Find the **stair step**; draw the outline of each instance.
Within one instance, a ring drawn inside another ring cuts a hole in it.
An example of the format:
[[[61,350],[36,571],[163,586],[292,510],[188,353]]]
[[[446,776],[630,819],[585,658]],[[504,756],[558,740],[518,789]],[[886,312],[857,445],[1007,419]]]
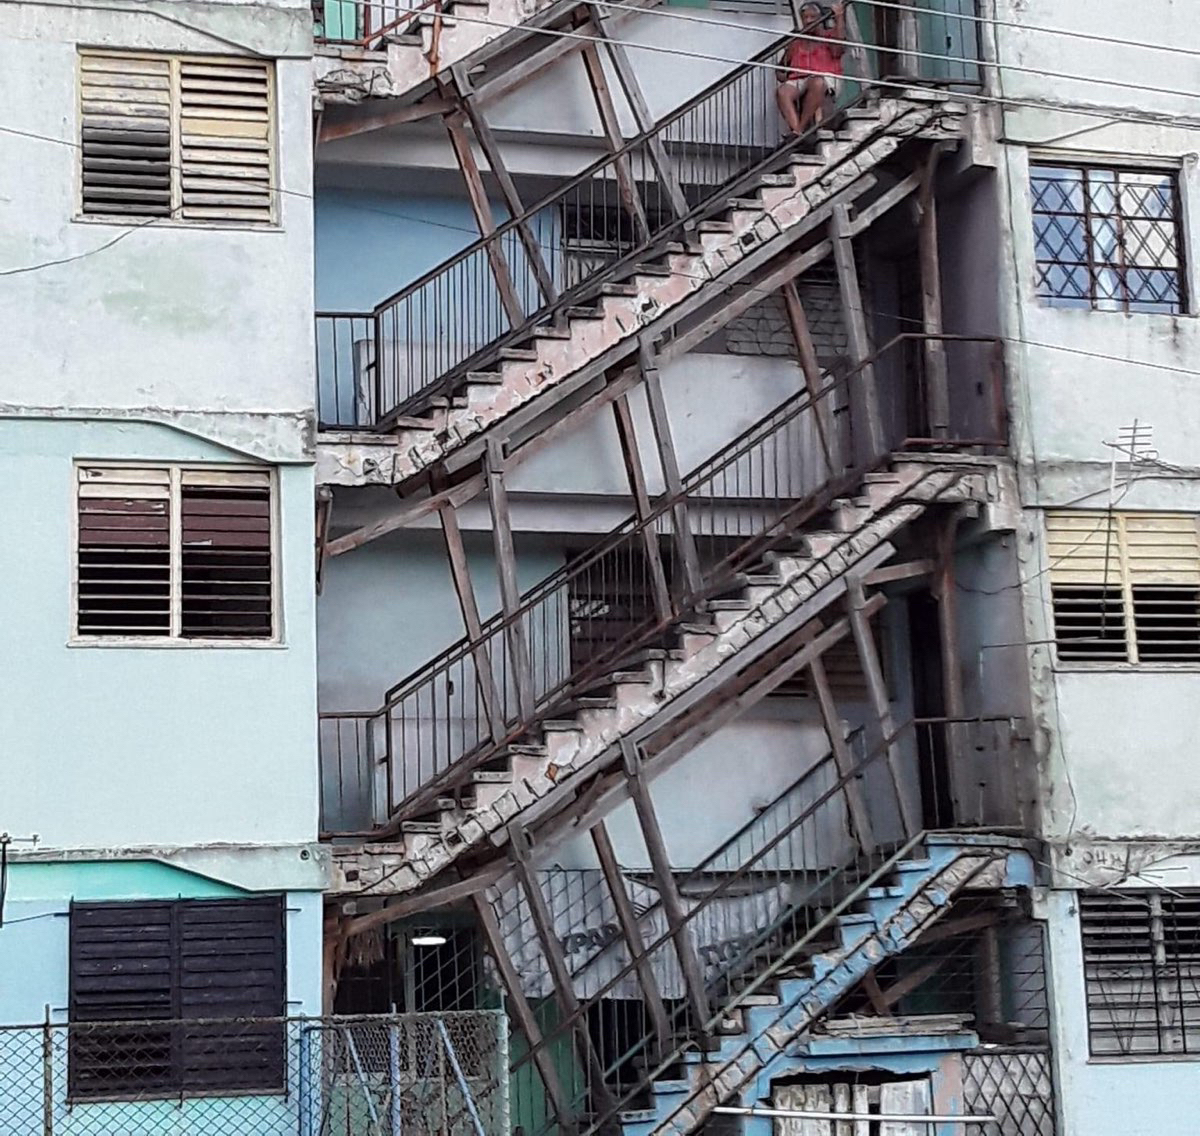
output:
[[[652,680],[652,676],[647,670],[623,670],[615,672],[611,675],[611,681],[615,684],[636,683],[649,684]]]
[[[502,770],[476,770],[470,776],[470,781],[477,784],[495,784],[512,783],[512,771]]]
[[[754,605],[749,600],[741,599],[714,599],[703,601],[704,608],[709,611],[750,611]]]
[[[919,858],[901,861],[894,866],[893,873],[919,873],[923,874],[931,870],[934,866],[933,861],[927,858]]]
[[[542,325],[534,330],[533,334],[536,339],[570,339],[572,334],[568,327],[558,327],[551,325]]]
[[[514,754],[531,757],[544,757],[548,755],[547,747],[544,745],[529,743],[511,743],[505,748],[510,754]]]
[[[392,425],[396,429],[435,430],[438,424],[432,416],[427,417],[399,416],[393,420]]]
[[[903,484],[903,480],[898,474],[888,471],[867,472],[863,477],[864,484],[890,484],[899,485]]]
[[[687,1079],[674,1079],[670,1080],[657,1080],[652,1082],[650,1088],[655,1095],[676,1095],[691,1091],[693,1087],[692,1082]]]
[[[402,835],[439,835],[444,831],[441,821],[435,820],[428,821],[406,820],[400,822],[400,831]]]
[[[867,892],[868,899],[894,898],[902,898],[906,896],[907,892],[905,888],[898,886],[880,886],[869,888]]]
[[[601,286],[602,295],[620,297],[635,297],[639,294],[637,287],[631,284],[623,283],[606,283]]]
[[[732,222],[719,220],[707,220],[699,222],[698,231],[701,233],[720,233],[724,234],[733,232],[733,226]]]
[[[570,306],[565,311],[566,317],[570,320],[593,319],[598,319],[603,318],[603,314],[598,308],[578,306]]]
[[[500,349],[499,353],[500,359],[512,361],[533,362],[537,360],[538,356],[536,349],[528,348],[506,347]]]
[[[545,733],[578,731],[582,729],[581,724],[575,719],[569,718],[567,719],[547,719],[540,723],[540,727]]]
[[[501,373],[497,371],[474,371],[466,373],[467,383],[480,385],[484,384],[489,385],[498,385],[503,383],[503,377]]]
[[[645,275],[667,277],[672,275],[673,271],[668,264],[650,263],[639,263],[634,266],[631,273],[632,276]]]

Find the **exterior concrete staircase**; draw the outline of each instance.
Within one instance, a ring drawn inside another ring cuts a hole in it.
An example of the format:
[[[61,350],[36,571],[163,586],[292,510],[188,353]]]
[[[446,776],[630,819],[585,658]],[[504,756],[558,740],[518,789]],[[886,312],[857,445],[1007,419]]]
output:
[[[391,418],[392,435],[322,436],[318,452],[318,482],[326,484],[401,484],[453,454],[456,461],[482,453],[489,430],[514,430],[522,420],[572,394],[587,381],[636,353],[639,337],[650,328],[661,335],[827,221],[835,204],[852,205],[874,186],[873,172],[911,138],[938,140],[955,137],[963,107],[940,92],[915,89],[898,98],[884,98],[846,113],[844,129],[818,138],[817,153],[787,156],[780,171],[761,175],[752,192],[718,202],[708,216],[699,220],[688,243],[668,243],[648,249],[645,261],[633,266],[625,279],[603,284],[593,300],[562,309],[521,339],[497,345],[488,362],[451,380],[419,405]]]
[[[942,916],[965,890],[1033,886],[1033,862],[1019,841],[993,836],[931,833],[903,847],[877,875],[875,881],[834,907],[825,925],[794,945],[792,957],[754,980],[726,1003],[716,1049],[686,1051],[667,1061],[644,1088],[645,1107],[624,1109],[618,1116],[623,1136],[679,1136],[701,1130],[717,1105],[766,1106],[771,1101],[772,1081],[794,1072],[794,1052],[813,1025],[885,959],[902,953]],[[607,1117],[584,1132],[600,1132]],[[740,1132],[748,1122],[744,1117],[735,1127]]]
[[[739,578],[735,596],[711,603],[702,621],[693,618],[674,626],[670,649],[651,652],[639,668],[612,672],[567,714],[553,704],[519,742],[500,747],[488,746],[457,761],[442,777],[414,795],[387,836],[366,845],[334,846],[333,894],[385,897],[411,892],[469,852],[502,840],[509,821],[533,824],[547,799],[570,781],[620,761],[620,741],[656,730],[671,720],[712,702],[708,688],[745,668],[844,597],[848,574],[870,571],[886,562],[894,552],[893,539],[932,505],[987,500],[995,495],[990,466],[975,464],[956,465],[951,459],[900,461],[888,470],[868,474],[855,497],[837,502],[825,519],[827,527],[800,533],[778,544],[751,573]]]

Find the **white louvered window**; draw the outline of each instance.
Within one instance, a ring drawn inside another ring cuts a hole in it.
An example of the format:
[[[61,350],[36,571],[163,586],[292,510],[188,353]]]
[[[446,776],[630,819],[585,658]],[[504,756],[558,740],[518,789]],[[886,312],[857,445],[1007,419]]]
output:
[[[177,57],[87,52],[80,55],[81,206],[84,216],[163,217],[201,222],[240,222],[270,224],[274,219],[273,74],[270,62],[232,57]]]
[[[1139,664],[1200,662],[1200,531],[1195,514],[1071,510],[1046,513],[1047,548],[1058,658],[1064,662]]]
[[[76,633],[80,638],[127,637],[161,640],[272,639],[275,634],[273,508],[273,479],[270,472],[213,468],[147,467],[118,468],[78,465],[76,600]]]

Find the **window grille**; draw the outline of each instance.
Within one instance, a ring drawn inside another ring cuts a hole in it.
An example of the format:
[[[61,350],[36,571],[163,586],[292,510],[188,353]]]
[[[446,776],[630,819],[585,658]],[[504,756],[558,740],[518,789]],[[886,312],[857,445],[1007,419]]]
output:
[[[235,58],[145,56],[86,52],[80,56],[81,203],[83,215],[165,217],[197,221],[237,221],[266,224],[273,221],[272,71],[269,62]]]
[[[1123,889],[1080,893],[1080,913],[1090,1052],[1095,1056],[1122,1056],[1200,1053],[1200,892],[1127,891]]]
[[[1038,294],[1048,305],[1132,312],[1179,314],[1185,310],[1179,199],[1175,176],[1168,172],[1105,167],[1035,165],[1030,169]]]
[[[76,631],[80,637],[126,636],[155,639],[262,639],[274,636],[272,478],[270,472],[217,469],[78,467],[78,513]]]
[[[282,1091],[284,1078],[283,1022],[247,1023],[238,1019],[282,1017],[286,1010],[285,973],[285,914],[282,896],[241,900],[195,900],[72,904],[70,915],[69,1090],[73,1098],[247,1090]]]
[[[1072,510],[1046,513],[1047,550],[1058,657],[1063,662],[1101,662],[1127,664],[1200,662],[1200,535],[1195,514],[1130,513]]]

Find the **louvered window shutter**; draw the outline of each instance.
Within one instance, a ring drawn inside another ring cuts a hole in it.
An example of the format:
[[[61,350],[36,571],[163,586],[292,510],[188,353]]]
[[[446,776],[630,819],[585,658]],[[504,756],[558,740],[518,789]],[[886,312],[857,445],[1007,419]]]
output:
[[[170,60],[88,54],[81,58],[81,119],[82,207],[84,214],[170,216],[172,208],[171,107],[172,76]]]
[[[184,218],[270,222],[272,217],[271,106],[271,73],[267,64],[255,61],[229,60],[219,61],[182,59],[179,64],[181,200]]]
[[[1196,517],[1184,514],[1130,513],[1121,518],[1124,530],[1128,584],[1138,661],[1185,662],[1200,659],[1200,545]]]

